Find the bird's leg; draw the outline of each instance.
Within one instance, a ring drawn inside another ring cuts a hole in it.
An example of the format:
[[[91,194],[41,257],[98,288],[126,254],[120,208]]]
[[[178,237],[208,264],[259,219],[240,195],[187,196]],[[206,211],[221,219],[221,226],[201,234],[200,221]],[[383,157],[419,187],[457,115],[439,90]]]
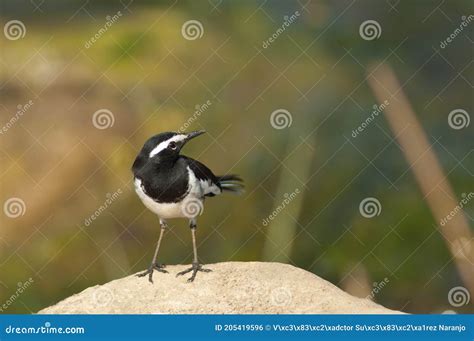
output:
[[[209,272],[213,271],[209,269],[204,269],[201,264],[199,264],[197,252],[196,239],[196,228],[197,228],[195,220],[191,220],[190,226],[192,235],[193,249],[193,258],[192,267],[189,268],[183,271],[178,273],[177,276],[183,275],[192,271],[192,275],[191,276],[188,280],[188,282],[193,282],[195,278],[198,271],[203,272]]]
[[[151,264],[147,270],[141,273],[137,274],[138,277],[143,277],[147,275],[148,275],[149,280],[152,284],[153,282],[152,277],[154,270],[164,273],[168,273],[168,271],[164,270],[165,265],[157,263],[156,261],[164,233],[168,226],[167,225],[165,221],[161,220],[160,221],[160,225],[161,227],[160,234],[155,251],[153,259]]]

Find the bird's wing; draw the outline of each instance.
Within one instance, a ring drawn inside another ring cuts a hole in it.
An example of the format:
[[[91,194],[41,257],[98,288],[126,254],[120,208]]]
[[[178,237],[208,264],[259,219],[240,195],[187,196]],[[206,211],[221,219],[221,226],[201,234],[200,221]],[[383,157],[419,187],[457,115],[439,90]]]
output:
[[[196,178],[199,182],[205,196],[213,196],[221,193],[221,190],[218,179],[212,172],[208,167],[198,161],[191,158],[185,156],[181,156],[186,162],[188,166],[194,174]]]

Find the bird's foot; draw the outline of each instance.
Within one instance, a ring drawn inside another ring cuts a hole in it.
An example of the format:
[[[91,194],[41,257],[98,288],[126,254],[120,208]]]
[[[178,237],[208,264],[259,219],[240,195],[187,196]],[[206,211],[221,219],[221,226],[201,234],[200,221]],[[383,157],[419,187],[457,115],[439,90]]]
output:
[[[165,266],[164,264],[154,263],[145,271],[141,273],[137,274],[137,277],[143,277],[147,275],[150,283],[153,283],[152,277],[155,270],[159,272],[165,273],[169,273],[165,269],[164,270]]]
[[[192,275],[191,276],[187,281],[188,282],[193,282],[196,276],[197,272],[205,272],[207,273],[213,271],[210,269],[204,269],[201,264],[192,262],[192,267],[180,272],[175,276],[180,276],[188,273],[192,271]]]

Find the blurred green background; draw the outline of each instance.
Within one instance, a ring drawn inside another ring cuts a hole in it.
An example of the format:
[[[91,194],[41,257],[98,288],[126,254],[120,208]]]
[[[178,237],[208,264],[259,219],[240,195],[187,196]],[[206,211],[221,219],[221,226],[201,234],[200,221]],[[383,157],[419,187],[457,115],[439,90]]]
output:
[[[469,23],[445,49],[439,46],[473,11],[472,1],[207,1],[1,1],[0,22],[3,28],[10,20],[20,20],[25,26],[24,37],[12,41],[1,34],[0,125],[4,126],[31,100],[33,104],[0,136],[0,203],[19,197],[25,202],[24,214],[14,219],[1,213],[0,244],[0,305],[9,300],[23,282],[34,282],[1,313],[33,313],[87,287],[135,273],[149,265],[159,231],[158,219],[147,211],[134,193],[130,166],[145,140],[155,133],[177,130],[189,124],[188,130],[206,129],[209,133],[187,145],[182,153],[200,160],[217,173],[234,172],[246,179],[246,193],[240,197],[229,195],[207,200],[205,210],[198,223],[199,256],[204,263],[259,260],[287,262],[314,273],[353,294],[365,298],[379,282],[388,282],[372,299],[390,308],[415,313],[472,312],[472,303],[453,308],[447,298],[451,288],[463,285],[452,255],[382,112],[356,139],[351,134],[369,116],[378,102],[366,80],[367,65],[383,60],[393,68],[458,198],[473,191],[474,153],[473,124],[458,131],[448,125],[448,113],[457,108],[473,113],[473,22]],[[191,263],[192,247],[186,221],[172,221],[159,257],[166,264]],[[364,198],[377,197],[382,207],[379,215],[369,219],[360,214],[359,205]],[[364,40],[358,29],[365,20],[375,20],[381,27],[380,38]],[[269,118],[278,108],[290,112],[291,126],[275,130]],[[202,36],[190,41],[181,33],[184,22],[197,19],[202,26]],[[99,130],[93,124],[94,113],[103,108],[114,122]],[[84,222],[117,190],[122,192],[90,225]],[[299,194],[267,224],[262,222],[298,188]],[[300,15],[266,47],[265,43],[297,10]],[[463,208],[472,230],[473,203]],[[87,44],[98,33],[99,39]]]

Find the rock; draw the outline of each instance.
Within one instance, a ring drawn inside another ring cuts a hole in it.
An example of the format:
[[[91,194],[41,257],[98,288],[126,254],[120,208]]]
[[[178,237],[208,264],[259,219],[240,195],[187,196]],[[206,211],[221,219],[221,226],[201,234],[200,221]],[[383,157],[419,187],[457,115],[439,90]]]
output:
[[[189,276],[175,277],[176,273],[185,269],[190,265],[167,266],[168,274],[154,272],[154,284],[149,283],[146,277],[139,278],[133,275],[98,286],[91,287],[39,312],[41,314],[206,314],[346,314],[350,313],[367,314],[386,314],[399,312],[387,309],[366,299],[362,299],[351,296],[330,283],[306,271],[287,264],[255,262],[229,262],[205,265],[205,267],[214,270],[209,273],[198,273],[194,283],[186,283]]]

